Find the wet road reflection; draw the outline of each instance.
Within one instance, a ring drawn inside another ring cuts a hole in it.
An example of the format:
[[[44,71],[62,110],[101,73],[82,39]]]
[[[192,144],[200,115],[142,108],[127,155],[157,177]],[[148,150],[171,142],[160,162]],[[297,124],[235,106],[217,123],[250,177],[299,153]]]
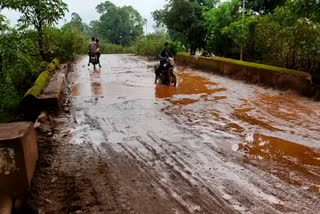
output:
[[[94,95],[98,96],[102,94],[103,90],[101,83],[97,82],[92,82],[91,87],[92,87],[92,91]]]

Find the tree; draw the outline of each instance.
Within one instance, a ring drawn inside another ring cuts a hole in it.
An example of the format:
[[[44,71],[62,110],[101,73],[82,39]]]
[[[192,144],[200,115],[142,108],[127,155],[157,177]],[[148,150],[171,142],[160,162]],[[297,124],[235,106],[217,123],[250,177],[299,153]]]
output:
[[[82,32],[84,31],[84,25],[82,21],[82,19],[79,14],[74,12],[73,14],[72,12],[71,18],[72,16],[70,24],[74,27],[78,29]]]
[[[63,26],[63,28],[73,28],[77,30],[89,39],[92,33],[90,26],[82,21],[82,19],[78,13],[73,12],[71,15],[71,21]]]
[[[207,29],[204,23],[204,12],[210,8],[215,7],[218,1],[216,0],[169,0],[164,9],[155,11],[153,14],[153,16],[157,22],[158,26],[162,25],[166,26],[168,30],[171,37],[175,40],[182,42],[185,46],[190,48],[190,52],[193,56],[195,54],[197,49],[203,49],[206,45]]]
[[[274,11],[274,9],[285,4],[286,0],[255,0],[251,1],[247,1],[247,8],[257,12],[261,14],[266,14]]]
[[[257,52],[255,43],[256,43],[255,33],[257,21],[257,17],[253,16],[248,16],[243,19],[242,18],[232,23],[228,26],[222,29],[222,34],[228,37],[236,44],[238,48],[242,47],[244,51],[244,59],[247,61],[254,61],[260,56],[257,56],[256,52]]]
[[[0,14],[0,40],[2,39],[2,35],[5,31],[9,29],[8,23],[9,25],[9,23],[5,16],[4,16]],[[3,60],[1,53],[0,55],[0,79],[4,77],[1,76],[2,72],[2,68]]]
[[[216,8],[212,8],[205,13],[205,26],[208,30],[207,42],[206,51],[210,54],[214,54],[226,57],[233,57],[234,47],[235,45],[232,39],[227,35],[222,32],[224,28],[229,26],[229,25],[240,17],[240,4],[239,0],[234,0],[230,2],[225,2],[221,4]],[[239,56],[237,52],[235,55]]]
[[[45,53],[43,47],[44,47],[43,40],[43,31],[44,27],[53,25],[57,24],[58,20],[64,17],[66,11],[68,11],[67,6],[62,0],[2,0],[0,4],[0,8],[10,8],[18,11],[23,14],[18,21],[19,25],[23,27],[27,28],[32,25],[37,31],[38,35],[38,45],[40,56],[45,60]]]
[[[101,37],[101,35],[99,33],[100,29],[99,28],[100,22],[96,20],[92,21],[89,24],[89,29],[87,33],[89,35],[92,37]]]
[[[285,5],[288,10],[294,11],[295,15],[299,17],[305,17],[311,20],[316,22],[320,22],[320,4],[319,0],[288,0]]]
[[[8,30],[8,20],[5,18],[6,17],[0,14],[0,34],[3,30],[4,32],[7,28]]]
[[[106,40],[110,41],[114,44],[123,45],[129,45],[139,37],[143,34],[143,26],[144,22],[140,14],[134,8],[130,6],[118,7],[109,1],[99,4],[96,8],[101,15],[99,22],[93,22],[91,26],[93,28],[93,32],[97,31],[97,34],[102,36]]]

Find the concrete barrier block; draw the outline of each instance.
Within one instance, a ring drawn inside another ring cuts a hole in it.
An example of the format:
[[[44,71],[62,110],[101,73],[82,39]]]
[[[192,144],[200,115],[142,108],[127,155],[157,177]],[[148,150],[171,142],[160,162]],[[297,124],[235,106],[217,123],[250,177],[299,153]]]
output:
[[[60,64],[60,60],[57,58],[55,58],[52,62],[57,66],[61,65]]]
[[[40,86],[38,87],[42,89],[45,88],[48,82],[50,75],[51,74],[47,71],[45,71],[41,73],[37,79],[34,84],[35,85]]]
[[[31,182],[35,169],[38,158],[38,152],[37,137],[36,132],[32,123],[26,122],[18,122],[16,123],[4,124],[0,124],[0,192],[14,198],[22,195],[30,186]]]
[[[59,111],[63,110],[64,101],[65,95],[66,82],[66,77],[64,72],[58,72],[51,78],[50,82],[43,92],[40,96],[39,99],[40,105],[42,110],[52,110],[56,111],[57,110]]]
[[[57,66],[55,63],[51,62],[47,67],[47,71],[52,72],[54,72],[56,70]]]

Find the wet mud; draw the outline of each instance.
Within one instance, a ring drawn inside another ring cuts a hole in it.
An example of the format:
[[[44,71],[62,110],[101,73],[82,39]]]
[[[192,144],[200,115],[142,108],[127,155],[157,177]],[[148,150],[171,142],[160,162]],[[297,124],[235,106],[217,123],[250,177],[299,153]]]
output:
[[[87,58],[80,59],[74,66],[70,88],[70,114],[61,115],[54,119],[52,135],[54,152],[49,152],[50,161],[46,167],[39,165],[29,206],[43,213],[177,213],[271,213],[317,213],[320,208],[320,104],[298,96],[291,92],[282,92],[244,83],[181,66],[177,67],[178,83],[177,88],[154,84],[154,74],[152,69],[155,62],[150,62],[143,58],[126,55],[103,55],[101,59],[103,68],[95,71],[86,66]],[[41,148],[45,152],[49,148]]]

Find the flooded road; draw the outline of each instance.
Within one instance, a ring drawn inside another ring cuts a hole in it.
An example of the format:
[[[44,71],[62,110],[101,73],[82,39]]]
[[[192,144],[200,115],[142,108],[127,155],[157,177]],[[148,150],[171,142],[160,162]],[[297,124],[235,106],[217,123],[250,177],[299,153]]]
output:
[[[60,125],[60,132],[62,142],[56,168],[74,180],[73,194],[77,195],[75,201],[82,201],[76,207],[84,213],[140,213],[144,214],[185,213],[271,213],[320,213],[320,104],[287,92],[282,92],[253,85],[206,73],[186,67],[177,67],[179,85],[175,88],[154,84],[153,63],[139,57],[123,55],[102,55],[102,69],[96,71],[86,66],[87,58],[80,59],[74,67],[71,88],[71,118]]]

